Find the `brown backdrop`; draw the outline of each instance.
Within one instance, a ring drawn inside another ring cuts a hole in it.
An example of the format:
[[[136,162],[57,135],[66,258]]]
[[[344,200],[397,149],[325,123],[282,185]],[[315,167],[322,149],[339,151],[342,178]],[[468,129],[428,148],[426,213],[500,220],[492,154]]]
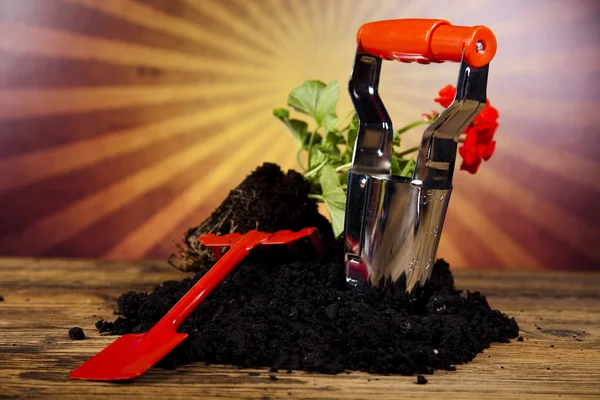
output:
[[[445,18],[458,25],[486,24],[496,32],[500,49],[491,66],[488,96],[501,113],[497,152],[475,177],[459,172],[439,253],[457,266],[499,267],[594,268],[600,264],[600,212],[596,198],[600,193],[599,134],[600,112],[599,2],[594,0],[428,1],[298,0],[0,0],[0,255],[64,256],[122,258],[165,258],[188,227],[199,223],[249,171],[264,161],[276,161],[285,168],[295,167],[293,141],[271,115],[271,108],[285,105],[288,91],[307,79],[347,81],[354,55],[354,36],[360,24],[369,20],[412,17]],[[385,64],[381,93],[397,126],[412,121],[437,106],[431,101],[439,88],[456,80],[457,64],[425,65]],[[345,91],[338,113],[343,114],[351,107]],[[408,137],[407,146],[419,142],[418,131]]]

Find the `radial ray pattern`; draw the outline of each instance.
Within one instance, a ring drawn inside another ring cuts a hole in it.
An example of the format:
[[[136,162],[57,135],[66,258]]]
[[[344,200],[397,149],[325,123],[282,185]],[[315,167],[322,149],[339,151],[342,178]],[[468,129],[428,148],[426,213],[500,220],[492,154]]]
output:
[[[285,105],[289,90],[310,79],[347,81],[354,57],[356,31],[361,24],[370,20],[400,18],[445,18],[456,25],[488,25],[498,36],[498,53],[490,68],[488,96],[501,113],[497,152],[475,177],[458,170],[439,255],[459,267],[544,268],[594,268],[600,266],[600,208],[595,197],[600,194],[600,116],[600,4],[592,0],[547,0],[488,2],[473,0],[448,1],[387,0],[0,0],[0,255],[130,258],[166,258],[187,228],[199,224],[244,176],[264,161],[278,162],[284,169],[295,168],[294,141],[271,115],[271,109]],[[385,62],[380,92],[397,127],[437,108],[433,99],[441,87],[456,81],[457,64],[413,65]],[[352,106],[344,90],[337,113],[344,116]],[[420,132],[413,132],[403,142],[408,146],[417,145]]]

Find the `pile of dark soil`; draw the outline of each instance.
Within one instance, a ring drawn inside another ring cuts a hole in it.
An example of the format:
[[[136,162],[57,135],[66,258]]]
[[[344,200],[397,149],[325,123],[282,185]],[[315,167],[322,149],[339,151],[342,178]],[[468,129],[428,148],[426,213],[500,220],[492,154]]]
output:
[[[189,229],[184,236],[184,244],[180,248],[178,259],[171,259],[172,265],[184,271],[205,272],[207,265],[211,265],[211,253],[197,242],[197,237],[208,233],[223,234],[234,232],[243,233],[253,229],[265,232],[274,232],[284,229],[299,230],[305,227],[317,227],[325,244],[333,241],[333,232],[329,221],[319,213],[317,203],[308,197],[310,185],[299,172],[291,170],[285,173],[276,164],[266,163],[254,171],[240,184],[236,187],[210,216],[198,226]]]
[[[180,332],[189,333],[189,338],[162,361],[160,367],[171,367],[195,361],[230,364],[248,367],[272,367],[276,369],[301,369],[335,374],[344,370],[362,370],[374,373],[430,373],[435,369],[448,369],[457,364],[468,362],[493,342],[507,342],[519,334],[516,322],[498,311],[492,310],[481,294],[468,292],[464,296],[456,289],[447,263],[440,260],[435,265],[432,279],[418,300],[406,296],[402,287],[388,286],[384,289],[346,290],[341,244],[329,246],[324,257],[308,262],[279,263],[266,261],[240,264],[181,327]],[[129,292],[118,299],[120,317],[114,323],[99,322],[98,329],[120,334],[145,331],[158,321],[201,276],[165,282],[149,294]]]
[[[322,257],[301,261],[291,261],[270,250],[253,254],[233,270],[208,298],[180,327],[180,332],[189,333],[189,338],[163,359],[159,366],[172,368],[182,364],[198,361],[232,364],[242,367],[270,367],[274,369],[298,369],[328,373],[337,373],[347,370],[361,370],[373,373],[392,374],[432,373],[434,369],[453,369],[454,365],[470,361],[493,342],[507,342],[518,335],[518,326],[514,319],[490,308],[484,296],[478,293],[463,293],[455,288],[448,264],[441,259],[435,264],[432,277],[418,298],[406,296],[402,281],[377,288],[348,289],[345,280],[342,243],[326,239],[326,252]],[[118,313],[122,315],[114,322],[99,321],[96,327],[102,332],[121,334],[147,331],[180,299],[204,273],[200,272],[193,278],[164,282],[148,294],[130,292],[118,298]],[[261,227],[298,229],[320,222],[315,205],[308,199],[306,190],[296,190],[296,199],[286,197],[286,203],[271,203],[271,212],[261,213]],[[275,166],[267,165],[251,174],[242,185],[255,188],[257,194],[252,201],[264,204],[261,196],[268,195],[268,176],[279,176],[280,181],[296,181],[295,172],[284,175]],[[214,261],[194,259],[198,269],[205,271]],[[246,223],[251,230],[254,217],[239,218],[237,224]],[[285,209],[290,204],[303,206],[305,211],[299,212],[294,208]],[[291,190],[271,186],[272,190],[286,192],[288,197]],[[329,226],[321,227],[326,231],[325,238],[331,234]],[[232,203],[226,209],[235,209],[235,202],[229,198]],[[265,178],[259,185],[254,176]],[[210,218],[219,218],[217,213]]]

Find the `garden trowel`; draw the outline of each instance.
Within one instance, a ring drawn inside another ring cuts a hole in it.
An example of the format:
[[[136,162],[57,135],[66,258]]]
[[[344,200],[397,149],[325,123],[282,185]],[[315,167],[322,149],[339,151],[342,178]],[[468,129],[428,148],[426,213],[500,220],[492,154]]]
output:
[[[410,292],[426,283],[431,274],[452,189],[452,180],[459,136],[485,106],[488,66],[496,51],[495,35],[485,26],[464,27],[454,26],[445,20],[403,19],[368,23],[362,26],[357,35],[358,45],[353,69],[348,87],[359,121],[359,128],[348,183],[348,192],[345,221],[345,256],[347,280],[351,285],[372,284],[405,279],[406,290]],[[410,179],[391,174],[393,128],[391,120],[378,94],[381,65],[383,59],[426,64],[447,61],[460,62],[456,95],[454,101],[424,132],[413,175]]]

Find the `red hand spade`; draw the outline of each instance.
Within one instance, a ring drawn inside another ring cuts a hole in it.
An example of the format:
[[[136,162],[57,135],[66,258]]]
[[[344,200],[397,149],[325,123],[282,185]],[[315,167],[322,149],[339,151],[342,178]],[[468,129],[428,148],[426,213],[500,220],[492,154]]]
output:
[[[239,262],[255,247],[262,245],[277,245],[286,244],[293,248],[294,242],[302,238],[309,237],[313,246],[318,253],[322,253],[323,249],[316,228],[307,228],[298,232],[282,231],[267,233],[252,231],[245,234],[231,234],[220,236],[212,234],[202,236],[198,239],[202,244],[211,247],[218,261],[179,301],[162,319],[147,332],[140,334],[128,334],[121,337],[71,373],[70,379],[79,379],[109,381],[118,380],[131,380],[143,374],[178,345],[187,338],[187,334],[177,332],[178,327],[198,306]],[[230,247],[230,249],[221,257],[220,247]]]

